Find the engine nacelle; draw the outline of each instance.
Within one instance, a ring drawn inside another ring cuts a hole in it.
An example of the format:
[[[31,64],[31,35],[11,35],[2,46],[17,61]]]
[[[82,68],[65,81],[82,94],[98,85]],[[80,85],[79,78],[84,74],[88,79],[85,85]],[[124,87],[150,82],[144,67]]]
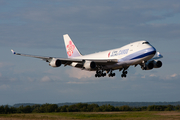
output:
[[[153,62],[154,66],[154,68],[160,68],[162,66],[162,62],[158,60],[154,60]]]
[[[86,70],[91,70],[96,68],[96,63],[92,61],[85,61],[83,65],[83,68],[88,69]]]
[[[141,68],[144,70],[150,70],[154,68],[154,66],[153,62],[146,62],[144,66],[144,67]]]
[[[158,60],[152,60],[154,61],[146,62],[144,66],[142,66],[142,69],[145,70],[150,70],[154,68],[160,68],[162,66],[162,62]]]
[[[49,64],[50,66],[55,67],[60,67],[61,65],[61,60],[53,58]]]

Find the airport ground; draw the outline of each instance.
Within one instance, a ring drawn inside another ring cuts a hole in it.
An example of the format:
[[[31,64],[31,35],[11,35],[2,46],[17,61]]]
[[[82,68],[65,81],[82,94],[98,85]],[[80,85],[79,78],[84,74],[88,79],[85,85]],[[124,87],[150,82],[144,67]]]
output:
[[[0,114],[0,120],[75,120],[73,119],[80,120],[180,120],[180,112],[178,111],[141,111],[137,112],[130,111],[132,112],[72,112],[48,113],[42,113],[20,114]]]

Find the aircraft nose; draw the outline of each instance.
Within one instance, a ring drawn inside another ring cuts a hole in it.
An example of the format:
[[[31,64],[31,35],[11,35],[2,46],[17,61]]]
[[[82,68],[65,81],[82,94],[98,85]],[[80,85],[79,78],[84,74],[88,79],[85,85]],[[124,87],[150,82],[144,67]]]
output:
[[[155,55],[156,53],[156,49],[152,46],[150,50],[151,53]]]
[[[156,50],[153,46],[153,53],[156,54]]]
[[[154,56],[156,54],[156,50],[152,45],[151,47],[145,50],[144,53],[151,55],[153,54]]]

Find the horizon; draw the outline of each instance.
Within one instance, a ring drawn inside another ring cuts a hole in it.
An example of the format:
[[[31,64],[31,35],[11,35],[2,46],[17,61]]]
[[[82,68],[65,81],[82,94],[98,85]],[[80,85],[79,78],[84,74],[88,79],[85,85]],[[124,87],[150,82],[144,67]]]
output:
[[[20,105],[25,104],[32,104],[36,105],[49,104],[71,104],[86,103],[90,104],[93,103],[91,104],[96,103],[176,103],[180,102],[180,101],[171,101],[167,102],[165,101],[151,102],[142,102],[144,101],[140,102],[133,102],[119,101],[96,101],[92,102],[70,102],[56,103],[16,103],[12,105],[8,104],[5,104],[9,106],[14,106],[20,104]],[[6,106],[4,105],[0,105],[1,106]]]

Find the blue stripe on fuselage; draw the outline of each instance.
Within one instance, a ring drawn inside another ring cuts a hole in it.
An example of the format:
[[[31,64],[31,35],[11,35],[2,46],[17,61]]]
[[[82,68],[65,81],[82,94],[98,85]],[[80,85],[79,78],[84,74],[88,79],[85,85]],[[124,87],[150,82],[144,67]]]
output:
[[[156,53],[156,49],[153,47],[145,49],[144,49],[129,55],[123,58],[118,60],[120,62],[122,62],[132,60],[139,59],[147,56],[152,55]]]
[[[156,51],[150,51],[152,52],[148,52],[144,54],[138,56],[131,59],[130,60],[138,59],[151,55],[156,53]]]

